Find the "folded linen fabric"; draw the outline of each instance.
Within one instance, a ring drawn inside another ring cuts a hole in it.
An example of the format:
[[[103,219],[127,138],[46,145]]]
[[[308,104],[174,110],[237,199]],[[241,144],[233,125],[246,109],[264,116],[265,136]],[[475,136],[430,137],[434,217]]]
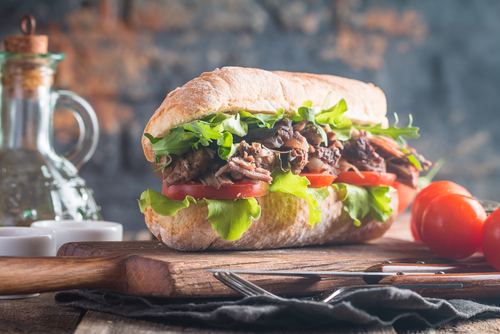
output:
[[[353,325],[374,326],[385,326],[392,325],[398,329],[406,329],[438,326],[455,319],[467,319],[473,317],[500,317],[500,307],[495,305],[499,300],[491,300],[487,303],[461,299],[451,299],[425,298],[412,291],[393,287],[381,287],[353,291],[343,294],[328,304],[301,299],[274,298],[266,296],[248,297],[236,300],[186,302],[185,300],[133,296],[95,290],[74,290],[59,292],[55,295],[56,305],[68,307],[74,307],[144,320],[173,323],[206,324],[218,327],[233,328],[304,328]]]

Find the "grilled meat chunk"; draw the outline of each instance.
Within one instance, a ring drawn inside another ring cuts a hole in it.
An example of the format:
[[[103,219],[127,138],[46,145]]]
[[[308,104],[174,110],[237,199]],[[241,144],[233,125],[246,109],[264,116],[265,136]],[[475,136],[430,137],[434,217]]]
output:
[[[377,151],[384,158],[387,172],[396,174],[396,181],[406,185],[415,189],[418,185],[419,172],[412,162],[408,158],[408,153],[403,152],[402,148],[391,138],[379,138],[369,135],[371,136],[367,136],[369,143],[374,146]],[[409,147],[409,150],[414,157],[418,160],[423,170],[426,170],[433,165],[413,149]]]
[[[329,148],[318,146],[319,147],[314,147],[314,151],[309,153],[311,157],[316,157],[322,160],[326,163],[333,165],[336,165],[341,156],[339,148],[335,147],[331,148]]]
[[[293,149],[291,150],[280,154],[281,165],[281,169],[287,171],[291,169],[292,173],[298,175],[304,169],[308,162],[308,154],[306,151],[299,149]]]
[[[272,179],[270,176],[277,157],[277,153],[263,146],[262,144],[255,142],[250,145],[245,141],[242,141],[239,145],[237,154],[229,159],[228,164],[219,169],[219,171],[214,175],[221,176],[225,173],[236,173],[248,178],[271,183]]]
[[[230,169],[238,173],[242,174],[246,177],[252,179],[266,182],[271,184],[272,180],[270,175],[271,173],[270,171],[265,169],[261,167],[256,167],[255,163],[247,161],[240,157],[234,157],[229,160],[228,165]]]
[[[322,137],[317,133],[316,127],[312,126],[305,128],[305,130],[301,131],[301,134],[306,138],[310,145],[319,146],[323,141]]]
[[[241,141],[238,147],[239,154],[244,157],[252,157],[247,159],[253,159],[258,167],[263,167],[272,171],[272,167],[275,163],[277,156],[276,151],[271,150],[259,143],[255,142],[250,145],[245,141]]]
[[[163,176],[164,182],[167,187],[177,184],[185,183],[198,177],[200,174],[205,172],[211,165],[215,154],[215,150],[203,147],[195,151],[190,151],[181,156],[173,156],[171,164],[164,169]]]
[[[341,153],[345,160],[356,167],[360,171],[386,172],[384,158],[380,156],[370,144],[365,131],[359,131],[358,135],[353,135],[350,140],[344,143],[344,148]]]
[[[216,176],[213,169],[207,169],[207,171],[203,174],[199,176],[199,179],[202,184],[207,187],[211,187],[219,189],[221,186],[233,184],[232,180],[226,175],[222,175]],[[218,163],[217,165],[216,163],[214,167],[218,167]]]
[[[336,176],[339,172],[336,166],[340,158],[340,151],[337,147],[329,148],[318,146],[314,147],[310,146],[309,156],[309,160],[306,166],[309,172],[316,173],[328,173]]]
[[[404,184],[412,188],[416,189],[418,185],[418,177],[419,173],[416,167],[412,165],[404,164],[398,164],[393,161],[386,161],[387,172],[390,173],[396,174],[397,178],[396,179],[397,182]]]
[[[307,151],[308,149],[308,145],[307,141],[292,125],[292,121],[286,117],[276,122],[273,128],[269,129],[265,128],[255,130],[246,138],[250,142],[256,142],[260,143],[266,147],[271,149],[288,148],[292,148],[301,149]]]

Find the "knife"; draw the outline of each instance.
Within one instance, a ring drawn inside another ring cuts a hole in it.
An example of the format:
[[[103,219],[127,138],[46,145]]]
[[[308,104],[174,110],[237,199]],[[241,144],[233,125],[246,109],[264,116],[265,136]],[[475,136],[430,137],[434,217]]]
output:
[[[326,271],[290,271],[268,270],[206,270],[209,272],[216,273],[221,272],[238,274],[261,275],[284,276],[294,276],[314,278],[322,277],[335,276],[367,276],[380,277],[380,278],[397,275],[403,275],[406,273],[390,272],[348,272]],[[418,273],[412,273],[412,275],[429,275],[429,273],[423,272]]]
[[[415,275],[443,274],[448,273],[477,273],[479,272],[500,274],[497,270],[486,262],[460,263],[432,264],[427,264],[422,262],[412,263],[393,263],[389,260],[382,263],[372,266],[361,272],[319,271],[296,271],[264,270],[207,270],[210,272],[229,272],[237,274],[262,275],[287,276],[295,276],[315,278],[333,276],[362,276],[367,283],[378,283],[382,278],[390,276],[398,276],[410,274]]]
[[[401,272],[397,273],[387,272],[352,272],[302,271],[263,271],[241,270],[209,270],[212,272],[226,272],[239,274],[262,275],[268,275],[312,277],[337,276],[351,276],[380,277],[376,284],[368,284],[365,288],[370,288],[390,285],[400,288],[409,289],[427,297],[454,298],[477,298],[500,297],[500,272],[472,273],[446,273],[442,272],[434,273],[427,273],[423,272],[406,274]]]

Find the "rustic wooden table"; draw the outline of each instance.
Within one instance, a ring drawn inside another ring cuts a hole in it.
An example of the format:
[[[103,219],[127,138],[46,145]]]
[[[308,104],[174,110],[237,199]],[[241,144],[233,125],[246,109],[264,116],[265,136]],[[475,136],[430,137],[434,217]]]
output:
[[[142,333],[146,334],[163,333],[193,333],[197,334],[220,333],[235,333],[242,334],[254,332],[250,331],[221,330],[212,328],[205,328],[193,326],[183,327],[142,321],[91,311],[87,312],[69,308],[58,307],[54,301],[54,293],[45,293],[33,298],[13,300],[0,300],[0,333],[64,333],[83,334],[104,333],[111,334],[118,333]],[[411,332],[412,333],[487,333],[500,332],[500,319],[492,319],[454,321],[438,328]],[[374,334],[397,333],[393,327],[373,328],[348,327],[350,328],[313,330],[307,333],[369,333]],[[411,240],[411,236],[408,226],[408,216],[403,215],[394,225],[386,235]],[[261,331],[267,333],[283,334],[288,333],[303,333],[303,331]]]

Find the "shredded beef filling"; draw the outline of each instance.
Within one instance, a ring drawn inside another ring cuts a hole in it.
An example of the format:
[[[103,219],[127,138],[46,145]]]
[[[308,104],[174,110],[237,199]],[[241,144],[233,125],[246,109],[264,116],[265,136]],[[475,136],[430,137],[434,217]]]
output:
[[[369,142],[366,132],[363,131],[359,132],[359,136],[353,135],[352,138],[344,143],[344,147],[341,153],[344,158],[351,164],[361,171],[384,172],[386,171],[384,158],[380,156]]]
[[[391,161],[387,161],[387,172],[396,174],[397,176],[396,180],[401,183],[413,188],[417,188],[418,184],[418,171],[416,167],[412,165],[403,164],[399,165]]]
[[[217,173],[217,175],[225,175],[221,173],[235,173],[243,175],[245,177],[255,180],[271,183],[272,179],[270,175],[273,169],[274,164],[276,160],[276,154],[259,143],[254,142],[251,146],[246,141],[242,141],[239,146],[237,154],[229,159],[228,164],[220,169]]]
[[[285,118],[278,121],[272,129],[262,128],[252,130],[245,139],[239,143],[238,150],[227,162],[218,158],[214,149],[203,147],[180,156],[173,156],[171,164],[164,169],[164,182],[167,187],[191,181],[197,181],[208,187],[218,188],[243,179],[248,179],[272,183],[271,173],[276,168],[298,174],[304,170],[315,173],[328,173],[336,176],[339,172],[352,170],[359,171],[389,172],[397,175],[397,181],[416,189],[418,178],[418,169],[408,160],[408,153],[403,152],[396,142],[391,139],[382,139],[364,131],[353,130],[351,139],[345,142],[337,141],[334,133],[328,126],[324,127],[328,140],[326,147],[316,129],[304,120],[292,126],[292,120]],[[410,151],[420,163],[423,169],[428,169],[432,164],[410,147]]]
[[[213,170],[209,169],[203,174],[199,176],[199,179],[202,184],[207,187],[219,188],[224,185],[228,185],[233,184],[231,178],[226,175],[222,175],[216,176]]]
[[[170,165],[166,167],[163,173],[164,181],[165,185],[168,187],[172,185],[184,183],[197,178],[201,174],[205,172],[207,168],[211,165],[214,158],[215,152],[214,150],[203,147],[195,151],[190,151],[181,156],[173,156]]]
[[[338,162],[341,156],[339,148],[335,147],[331,148],[323,147],[320,146],[316,147],[310,146],[313,150],[310,154],[310,155],[322,160],[326,163],[332,165],[336,165]]]
[[[249,142],[258,142],[270,149],[293,148],[299,149],[307,151],[308,149],[308,141],[302,136],[298,130],[295,130],[290,119],[284,118],[275,123],[273,128],[269,129],[265,128],[257,129],[247,136],[246,140]]]

